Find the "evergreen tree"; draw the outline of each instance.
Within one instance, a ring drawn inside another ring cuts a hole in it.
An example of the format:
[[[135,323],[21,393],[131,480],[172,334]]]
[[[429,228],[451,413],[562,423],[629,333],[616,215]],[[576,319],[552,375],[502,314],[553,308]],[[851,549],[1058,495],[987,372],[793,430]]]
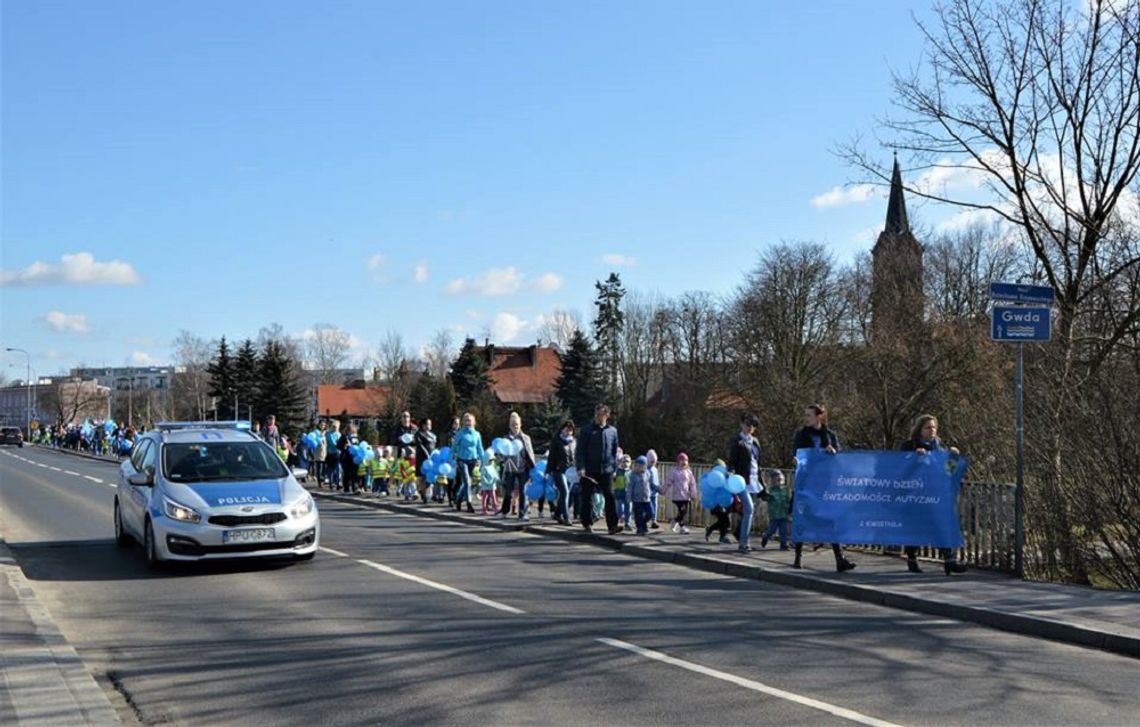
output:
[[[290,357],[284,344],[276,340],[268,340],[257,363],[256,392],[254,414],[259,420],[270,414],[276,415],[277,423],[282,432],[291,435],[296,433],[309,418],[307,389],[301,374],[299,362]]]
[[[456,398],[451,383],[447,378],[424,374],[416,379],[409,396],[409,408],[417,419],[430,418],[433,422],[434,432],[445,439],[450,422],[456,411]]]
[[[256,398],[256,390],[258,358],[254,342],[247,338],[242,343],[237,352],[233,365],[233,389],[237,404],[235,419],[247,419],[252,418],[251,412]]]
[[[603,389],[599,375],[598,355],[589,341],[580,330],[576,330],[571,340],[567,351],[561,358],[561,371],[557,384],[558,399],[566,406],[575,422],[581,426],[593,419],[594,407],[603,400]]]
[[[234,361],[231,355],[225,336],[220,339],[216,355],[207,367],[208,381],[208,395],[215,399],[215,408],[218,418],[224,420],[231,420],[236,418],[234,407],[235,388],[234,383]]]
[[[460,404],[467,406],[477,403],[485,397],[490,388],[490,379],[487,372],[488,367],[483,348],[478,346],[473,338],[467,338],[457,357],[451,366],[450,379],[457,399]]]
[[[551,441],[567,419],[571,419],[571,413],[556,395],[552,395],[543,402],[536,405],[526,412],[527,431],[532,437],[536,451],[544,450]]]
[[[620,342],[625,320],[621,305],[625,294],[625,290],[617,273],[611,273],[606,281],[598,281],[594,284],[598,293],[594,303],[597,311],[593,324],[594,328],[594,335],[602,365],[602,380],[609,396],[616,397],[619,393],[619,377],[621,365]]]
[[[379,443],[379,435],[373,419],[364,419],[361,423],[358,430],[358,436],[362,442],[366,441],[374,446]]]

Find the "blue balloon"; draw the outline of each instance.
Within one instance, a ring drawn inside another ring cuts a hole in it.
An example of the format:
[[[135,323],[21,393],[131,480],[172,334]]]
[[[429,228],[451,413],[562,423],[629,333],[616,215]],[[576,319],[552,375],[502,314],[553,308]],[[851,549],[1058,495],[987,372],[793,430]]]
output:
[[[548,501],[552,502],[557,501],[558,495],[557,489],[553,485],[548,483],[545,490],[545,496]]]
[[[733,499],[733,495],[726,489],[717,489],[715,496],[717,505],[726,508],[732,505]]]
[[[522,453],[524,447],[523,443],[521,439],[516,439],[512,440],[507,440],[511,448],[511,456],[517,456]]]
[[[527,486],[525,490],[526,497],[533,500],[541,498],[545,492],[545,483],[541,481],[532,480]]]
[[[423,475],[428,479],[432,479],[429,473],[434,473],[436,465],[433,461],[429,459],[424,461],[421,465],[420,470]]]
[[[535,469],[542,473],[546,473],[547,464],[547,460],[543,459],[536,463]]]
[[[492,447],[495,453],[506,458],[512,456],[512,446],[510,440],[503,438],[496,438],[492,443]]]
[[[333,431],[328,433],[328,441],[329,445],[335,447],[339,440],[341,436],[340,432]]]
[[[744,478],[738,474],[734,474],[729,477],[726,482],[725,489],[732,494],[739,494],[744,492],[746,488],[746,484]]]
[[[716,489],[721,489],[725,487],[727,483],[726,475],[716,469],[715,469],[706,474],[707,481],[710,487]]]
[[[451,448],[446,446],[438,450],[438,456],[440,461],[450,461],[452,457],[451,456]],[[437,453],[433,452],[433,456]]]
[[[437,473],[442,476],[450,479],[454,474],[454,467],[449,463],[446,462],[439,465],[436,469]]]

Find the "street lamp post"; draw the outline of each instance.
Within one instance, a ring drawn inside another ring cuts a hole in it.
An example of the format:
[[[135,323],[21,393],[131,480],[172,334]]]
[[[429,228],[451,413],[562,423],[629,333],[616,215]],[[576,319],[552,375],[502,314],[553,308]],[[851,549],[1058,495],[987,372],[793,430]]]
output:
[[[16,352],[23,353],[26,358],[26,378],[25,382],[27,386],[27,400],[26,423],[25,434],[30,440],[31,435],[30,426],[32,415],[32,389],[31,374],[30,355],[28,351],[21,348],[8,347],[4,350],[8,352]]]

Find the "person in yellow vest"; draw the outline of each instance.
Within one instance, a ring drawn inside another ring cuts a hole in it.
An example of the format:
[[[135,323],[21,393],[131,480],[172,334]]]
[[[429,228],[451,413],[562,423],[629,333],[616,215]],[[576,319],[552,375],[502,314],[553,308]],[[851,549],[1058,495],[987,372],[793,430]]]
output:
[[[396,479],[400,486],[400,492],[403,494],[404,502],[414,502],[417,498],[417,480],[414,455],[409,452],[407,455],[396,462]]]
[[[376,450],[376,455],[369,463],[369,473],[371,480],[371,490],[373,494],[388,496],[387,477],[388,462],[385,456],[385,448],[379,447]]]
[[[371,460],[362,460],[357,467],[357,474],[361,492],[365,494],[369,493],[372,488],[372,483]]]

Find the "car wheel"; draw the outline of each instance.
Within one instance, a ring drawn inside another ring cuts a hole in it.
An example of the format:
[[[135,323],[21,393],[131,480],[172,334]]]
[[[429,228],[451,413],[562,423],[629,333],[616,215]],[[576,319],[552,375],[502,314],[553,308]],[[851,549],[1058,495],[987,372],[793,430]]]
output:
[[[114,505],[114,521],[115,543],[121,547],[126,547],[131,543],[132,539],[130,535],[125,530],[122,523],[121,514],[118,500],[116,499]]]
[[[305,562],[310,561],[315,557],[316,551],[312,552],[295,556],[295,561],[300,562]]]
[[[162,568],[164,562],[158,557],[157,548],[154,538],[154,534],[151,522],[148,517],[145,524],[144,539],[144,547],[146,554],[147,566],[154,570],[158,570]]]

